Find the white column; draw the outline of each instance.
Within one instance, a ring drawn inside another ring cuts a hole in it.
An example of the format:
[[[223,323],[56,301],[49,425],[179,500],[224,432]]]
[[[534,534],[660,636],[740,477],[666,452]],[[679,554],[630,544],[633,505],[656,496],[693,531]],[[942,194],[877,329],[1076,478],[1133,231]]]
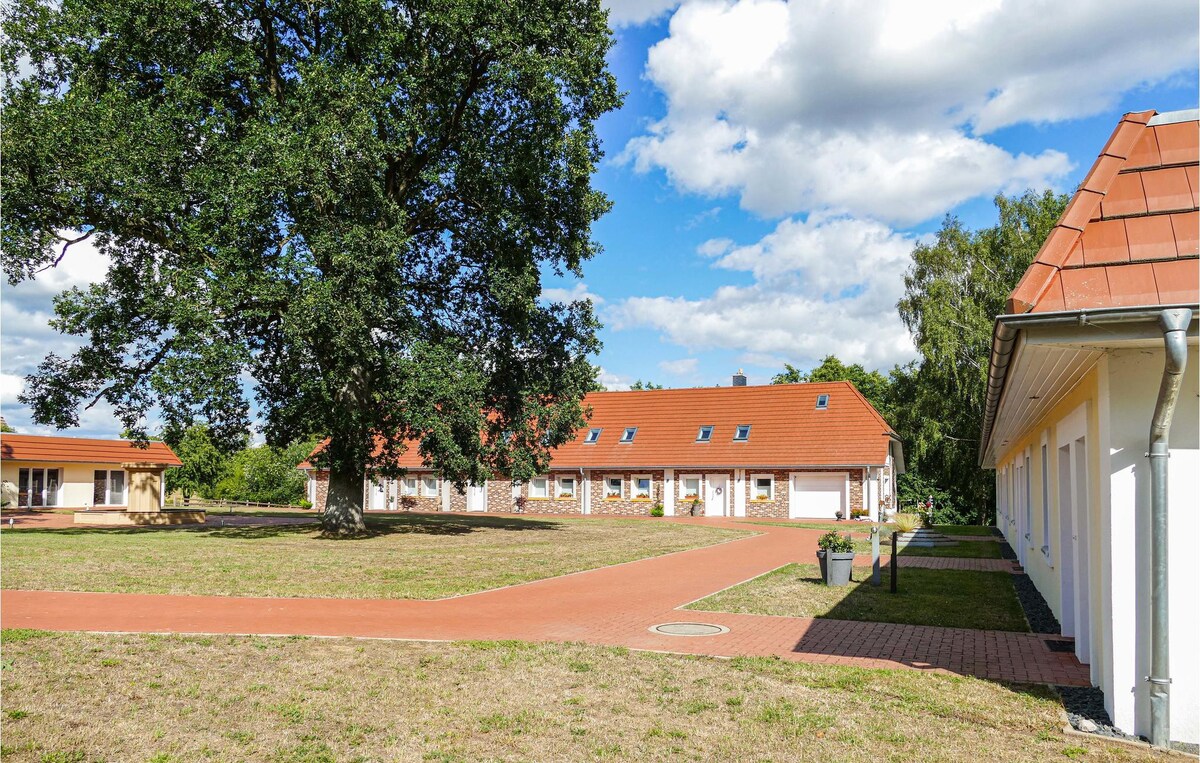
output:
[[[582,514],[586,515],[591,513],[591,470],[584,470],[583,473],[582,483],[579,487],[582,492],[582,501],[581,508]]]
[[[675,516],[675,498],[676,494],[675,483],[675,469],[664,469],[663,494],[662,499],[665,516]]]

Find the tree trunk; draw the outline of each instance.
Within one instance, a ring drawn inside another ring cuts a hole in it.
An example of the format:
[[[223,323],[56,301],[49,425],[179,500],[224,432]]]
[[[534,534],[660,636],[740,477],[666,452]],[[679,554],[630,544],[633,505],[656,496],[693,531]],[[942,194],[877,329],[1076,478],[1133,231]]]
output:
[[[363,512],[363,476],[352,469],[340,469],[334,465],[330,471],[325,507],[322,517],[322,531],[326,536],[351,537],[365,535],[366,529]]]

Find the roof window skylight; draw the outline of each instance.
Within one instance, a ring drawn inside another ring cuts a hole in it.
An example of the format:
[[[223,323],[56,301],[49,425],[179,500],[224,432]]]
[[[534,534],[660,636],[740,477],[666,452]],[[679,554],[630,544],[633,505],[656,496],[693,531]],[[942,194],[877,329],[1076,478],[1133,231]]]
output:
[[[620,443],[632,443],[637,431],[637,427],[629,427],[624,429],[623,433],[620,440]]]
[[[751,425],[738,425],[735,430],[734,441],[744,441],[748,440],[751,428]]]
[[[828,408],[829,398],[829,394],[819,394],[817,400],[816,409],[823,410]]]
[[[594,444],[597,442],[603,428],[593,428],[588,431],[583,444]]]
[[[696,438],[696,442],[710,442],[714,427],[710,425],[705,425],[700,427]]]

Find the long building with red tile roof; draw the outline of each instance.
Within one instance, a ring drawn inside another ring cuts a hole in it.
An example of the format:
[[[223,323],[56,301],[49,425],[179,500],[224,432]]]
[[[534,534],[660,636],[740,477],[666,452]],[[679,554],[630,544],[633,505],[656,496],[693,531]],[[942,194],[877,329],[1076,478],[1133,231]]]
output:
[[[0,468],[5,503],[24,508],[119,509],[128,506],[130,487],[130,469],[161,476],[163,469],[182,466],[182,462],[169,446],[152,440],[141,447],[133,441],[16,434],[0,434]],[[153,489],[162,497],[161,478]]]
[[[894,504],[894,478],[904,467],[899,437],[867,400],[848,382],[602,392],[588,394],[583,402],[592,415],[574,440],[552,451],[549,473],[519,485],[500,477],[460,493],[421,464],[415,443],[410,443],[399,463],[410,475],[398,481],[383,480],[365,485],[370,510],[406,507],[434,510],[472,510],[594,514],[645,515],[658,505],[665,515],[699,512],[714,516],[819,517],[874,515]],[[319,506],[324,500],[324,476],[306,462],[299,467],[310,471],[310,499]]]
[[[1200,112],[1136,112],[1124,116],[1006,304],[1008,313],[996,318],[979,460],[996,471],[996,521],[1030,578],[1058,618],[1079,660],[1090,666],[1092,681],[1104,691],[1106,709],[1118,729],[1149,738],[1168,733],[1170,741],[1200,743],[1200,608],[1196,607],[1191,545],[1200,532],[1196,493],[1200,461],[1200,164]],[[1151,722],[1152,688],[1169,684],[1168,731]],[[1151,582],[1163,570],[1169,623],[1154,624]],[[1169,665],[1155,676],[1152,648],[1157,634],[1169,643]]]

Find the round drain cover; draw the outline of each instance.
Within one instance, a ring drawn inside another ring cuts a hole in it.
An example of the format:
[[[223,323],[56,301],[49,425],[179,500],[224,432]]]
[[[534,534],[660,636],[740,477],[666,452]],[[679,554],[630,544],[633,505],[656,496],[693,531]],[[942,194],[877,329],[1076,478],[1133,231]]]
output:
[[[682,636],[706,636],[717,635],[729,632],[728,628],[720,625],[689,622],[674,622],[656,625],[649,629],[653,632],[665,635]]]

